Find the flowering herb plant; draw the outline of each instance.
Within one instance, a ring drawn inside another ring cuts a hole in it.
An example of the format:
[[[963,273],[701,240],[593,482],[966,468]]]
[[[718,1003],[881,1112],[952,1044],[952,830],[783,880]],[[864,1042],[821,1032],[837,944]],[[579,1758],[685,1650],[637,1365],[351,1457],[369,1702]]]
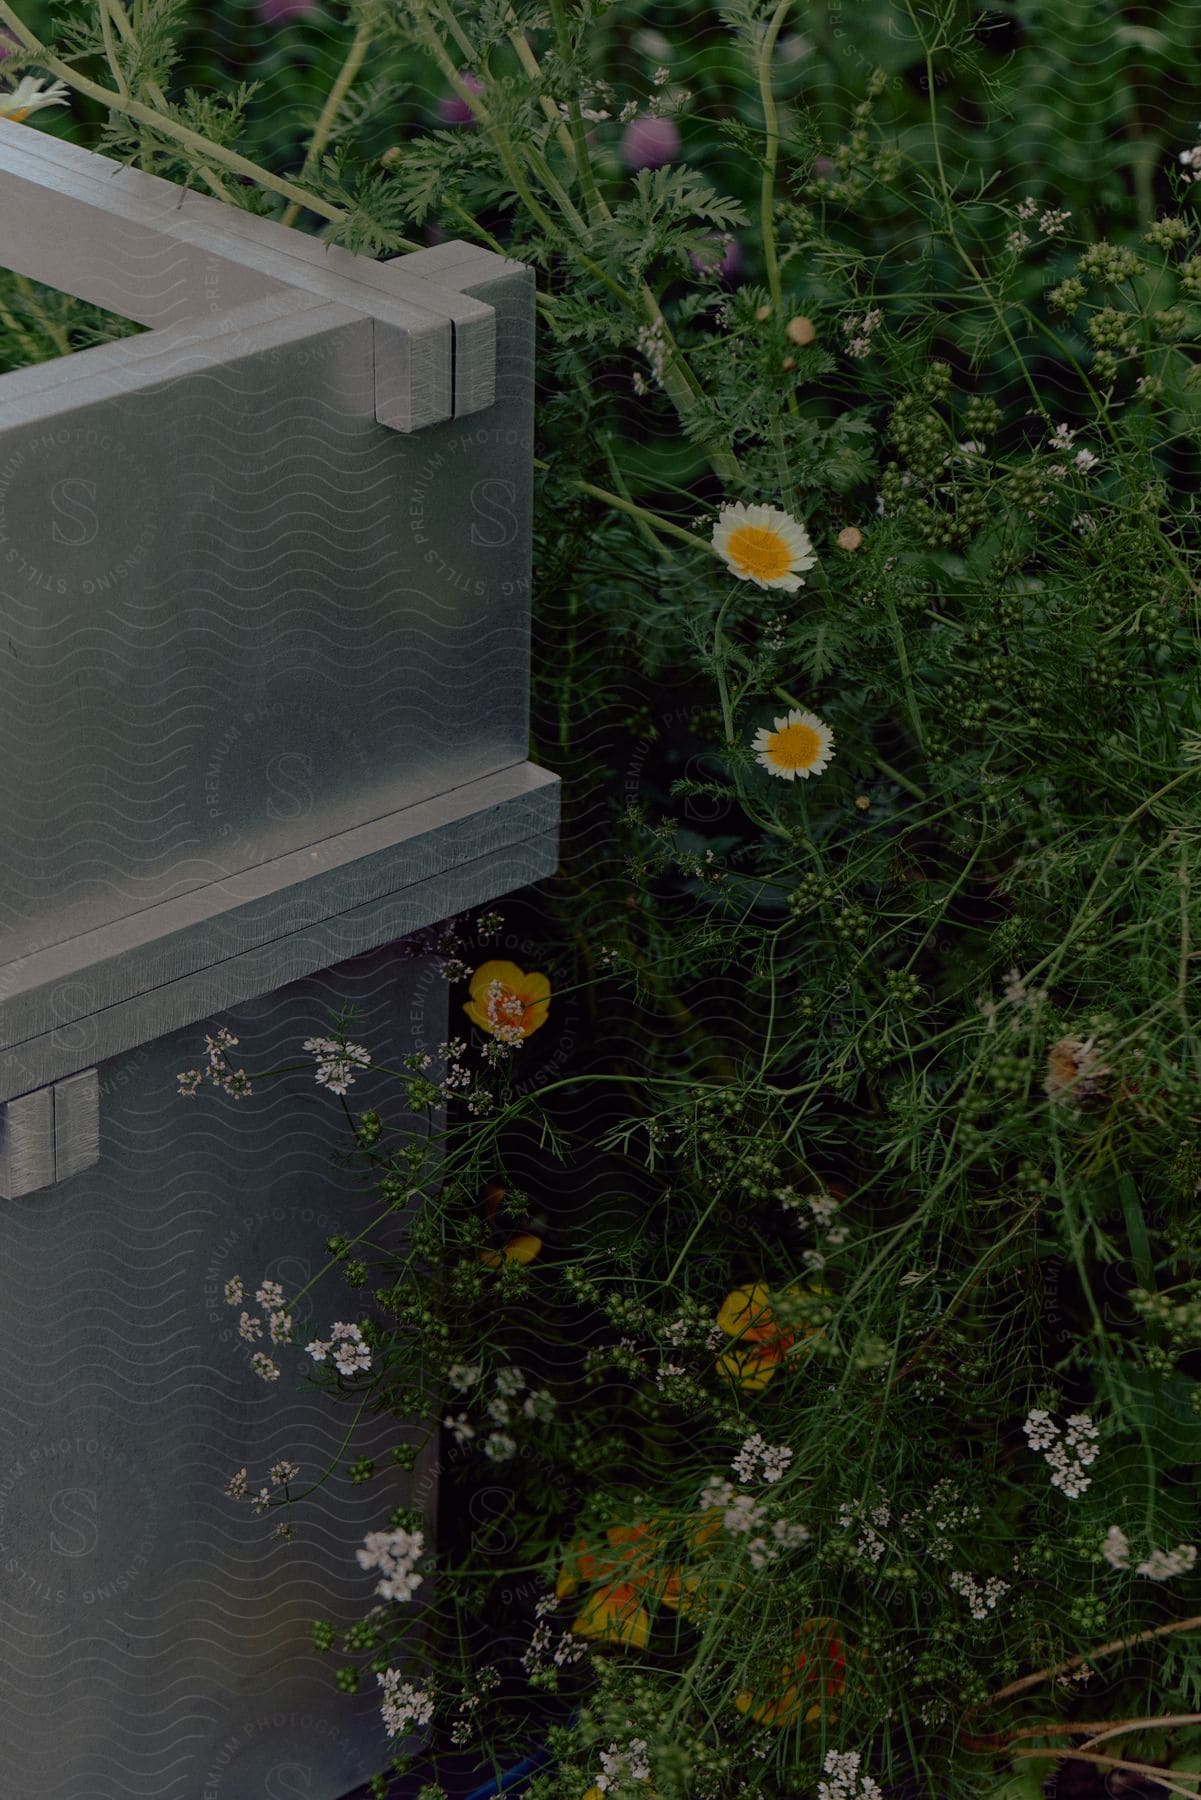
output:
[[[454,996],[449,1040],[403,1070],[395,1125],[352,1093],[373,1055],[344,1017],[304,1050],[349,1121],[366,1188],[363,1230],[330,1242],[329,1293],[286,1294],[232,1269],[227,1296],[258,1374],[307,1376],[404,1418],[431,1417],[450,1486],[503,1495],[503,1518],[431,1545],[426,1519],[386,1516],[356,1554],[381,1576],[371,1614],[348,1634],[315,1624],[342,1686],[373,1685],[404,1776],[418,1755],[470,1748],[498,1769],[545,1742],[533,1800],[881,1800],[950,1794],[1197,1793],[1201,1763],[1201,1522],[1201,1282],[1197,851],[1201,745],[1196,509],[1201,273],[1193,124],[1169,80],[1193,29],[1185,6],[894,4],[672,8],[649,24],[625,6],[354,5],[349,22],[288,19],[296,45],[338,44],[342,61],[301,149],[277,136],[282,58],[264,56],[262,105],[191,41],[177,49],[200,86],[168,99],[175,15],[109,1],[47,42],[3,0],[14,77],[61,81],[105,120],[103,142],[161,172],[367,251],[406,249],[433,225],[533,264],[542,333],[534,745],[568,793],[562,870],[522,906],[529,968],[492,954],[500,919],[458,920],[434,946]],[[261,1081],[220,1026],[180,1093],[253,1105]],[[302,1531],[305,1470],[287,1462],[230,1478],[231,1497]],[[12,356],[45,354],[46,297],[12,289],[4,323]],[[13,86],[4,129],[44,129],[25,89]],[[409,1222],[400,1252],[374,1230],[392,1212]]]

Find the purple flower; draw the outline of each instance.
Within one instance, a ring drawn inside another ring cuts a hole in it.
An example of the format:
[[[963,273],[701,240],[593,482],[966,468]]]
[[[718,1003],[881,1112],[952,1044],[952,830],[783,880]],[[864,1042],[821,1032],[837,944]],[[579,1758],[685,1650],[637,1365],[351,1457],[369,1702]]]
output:
[[[474,110],[469,103],[452,92],[438,101],[438,114],[444,124],[459,126],[470,125],[475,122]],[[470,72],[462,71],[459,77],[465,87],[474,94],[483,94],[485,84]]]
[[[622,138],[622,156],[627,168],[633,171],[660,168],[674,161],[680,150],[680,135],[674,121],[669,118],[648,115],[635,118],[627,125]]]
[[[740,246],[736,238],[729,234],[725,234],[721,237],[710,237],[705,252],[691,254],[692,266],[698,275],[708,275],[717,274],[723,282],[734,283],[742,273],[743,260]]]
[[[256,9],[261,23],[270,26],[282,26],[298,19],[318,17],[323,10],[318,0],[256,0]]]

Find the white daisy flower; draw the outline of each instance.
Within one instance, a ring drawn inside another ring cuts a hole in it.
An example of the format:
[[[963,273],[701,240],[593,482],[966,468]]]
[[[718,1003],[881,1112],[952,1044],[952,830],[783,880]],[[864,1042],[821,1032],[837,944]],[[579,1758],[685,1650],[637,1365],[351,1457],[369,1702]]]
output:
[[[19,80],[15,89],[7,92],[0,92],[0,118],[8,118],[16,122],[22,122],[33,112],[47,107],[68,104],[69,88],[61,81],[55,81],[46,87],[40,78],[25,76]]]
[[[786,716],[774,719],[774,729],[760,728],[751,742],[758,761],[768,773],[788,780],[823,773],[834,755],[833,734],[830,728],[814,714],[791,709]]]
[[[794,592],[804,584],[801,572],[814,566],[816,559],[806,528],[783,510],[767,505],[724,504],[713,530],[713,546],[734,574],[760,587]]]

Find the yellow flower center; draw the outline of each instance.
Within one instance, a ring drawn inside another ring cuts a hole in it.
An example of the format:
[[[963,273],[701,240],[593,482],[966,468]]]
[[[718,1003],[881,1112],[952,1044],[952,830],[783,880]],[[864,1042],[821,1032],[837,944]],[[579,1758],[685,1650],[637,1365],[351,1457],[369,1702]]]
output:
[[[762,580],[776,579],[789,573],[792,562],[792,551],[780,534],[768,528],[752,525],[741,525],[735,529],[728,540],[727,555],[740,571],[749,576]]]
[[[769,735],[766,747],[767,755],[777,766],[793,769],[806,769],[813,765],[820,755],[821,740],[817,732],[810,726],[794,722]]]
[[[27,107],[14,110],[3,115],[15,122],[23,122],[29,115],[31,108]]]

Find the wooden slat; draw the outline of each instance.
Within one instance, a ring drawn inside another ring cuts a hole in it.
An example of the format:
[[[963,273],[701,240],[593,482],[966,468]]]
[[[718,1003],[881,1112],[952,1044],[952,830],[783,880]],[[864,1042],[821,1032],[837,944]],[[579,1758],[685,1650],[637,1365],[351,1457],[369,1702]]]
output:
[[[288,287],[361,311],[377,322],[377,416],[381,423],[406,432],[491,405],[495,362],[495,318],[493,309],[452,280],[427,279],[411,265],[424,254],[380,263],[104,158],[57,138],[0,121],[0,259],[14,270],[153,328],[200,321]]]
[[[100,1156],[100,1106],[98,1069],[90,1068],[56,1083],[52,1089],[54,1109],[54,1179],[57,1184],[96,1164]]]
[[[0,1098],[48,1083],[223,1008],[278,988],[305,975],[552,873],[557,861],[558,778],[524,763],[225,881],[183,895],[9,964],[3,969],[0,1031],[8,1048],[0,1056]]]
[[[8,1102],[2,1109],[3,1117],[0,1123],[0,1198],[12,1200],[54,1182],[54,1139],[52,1094],[47,1086],[36,1091],[24,1093]]]

